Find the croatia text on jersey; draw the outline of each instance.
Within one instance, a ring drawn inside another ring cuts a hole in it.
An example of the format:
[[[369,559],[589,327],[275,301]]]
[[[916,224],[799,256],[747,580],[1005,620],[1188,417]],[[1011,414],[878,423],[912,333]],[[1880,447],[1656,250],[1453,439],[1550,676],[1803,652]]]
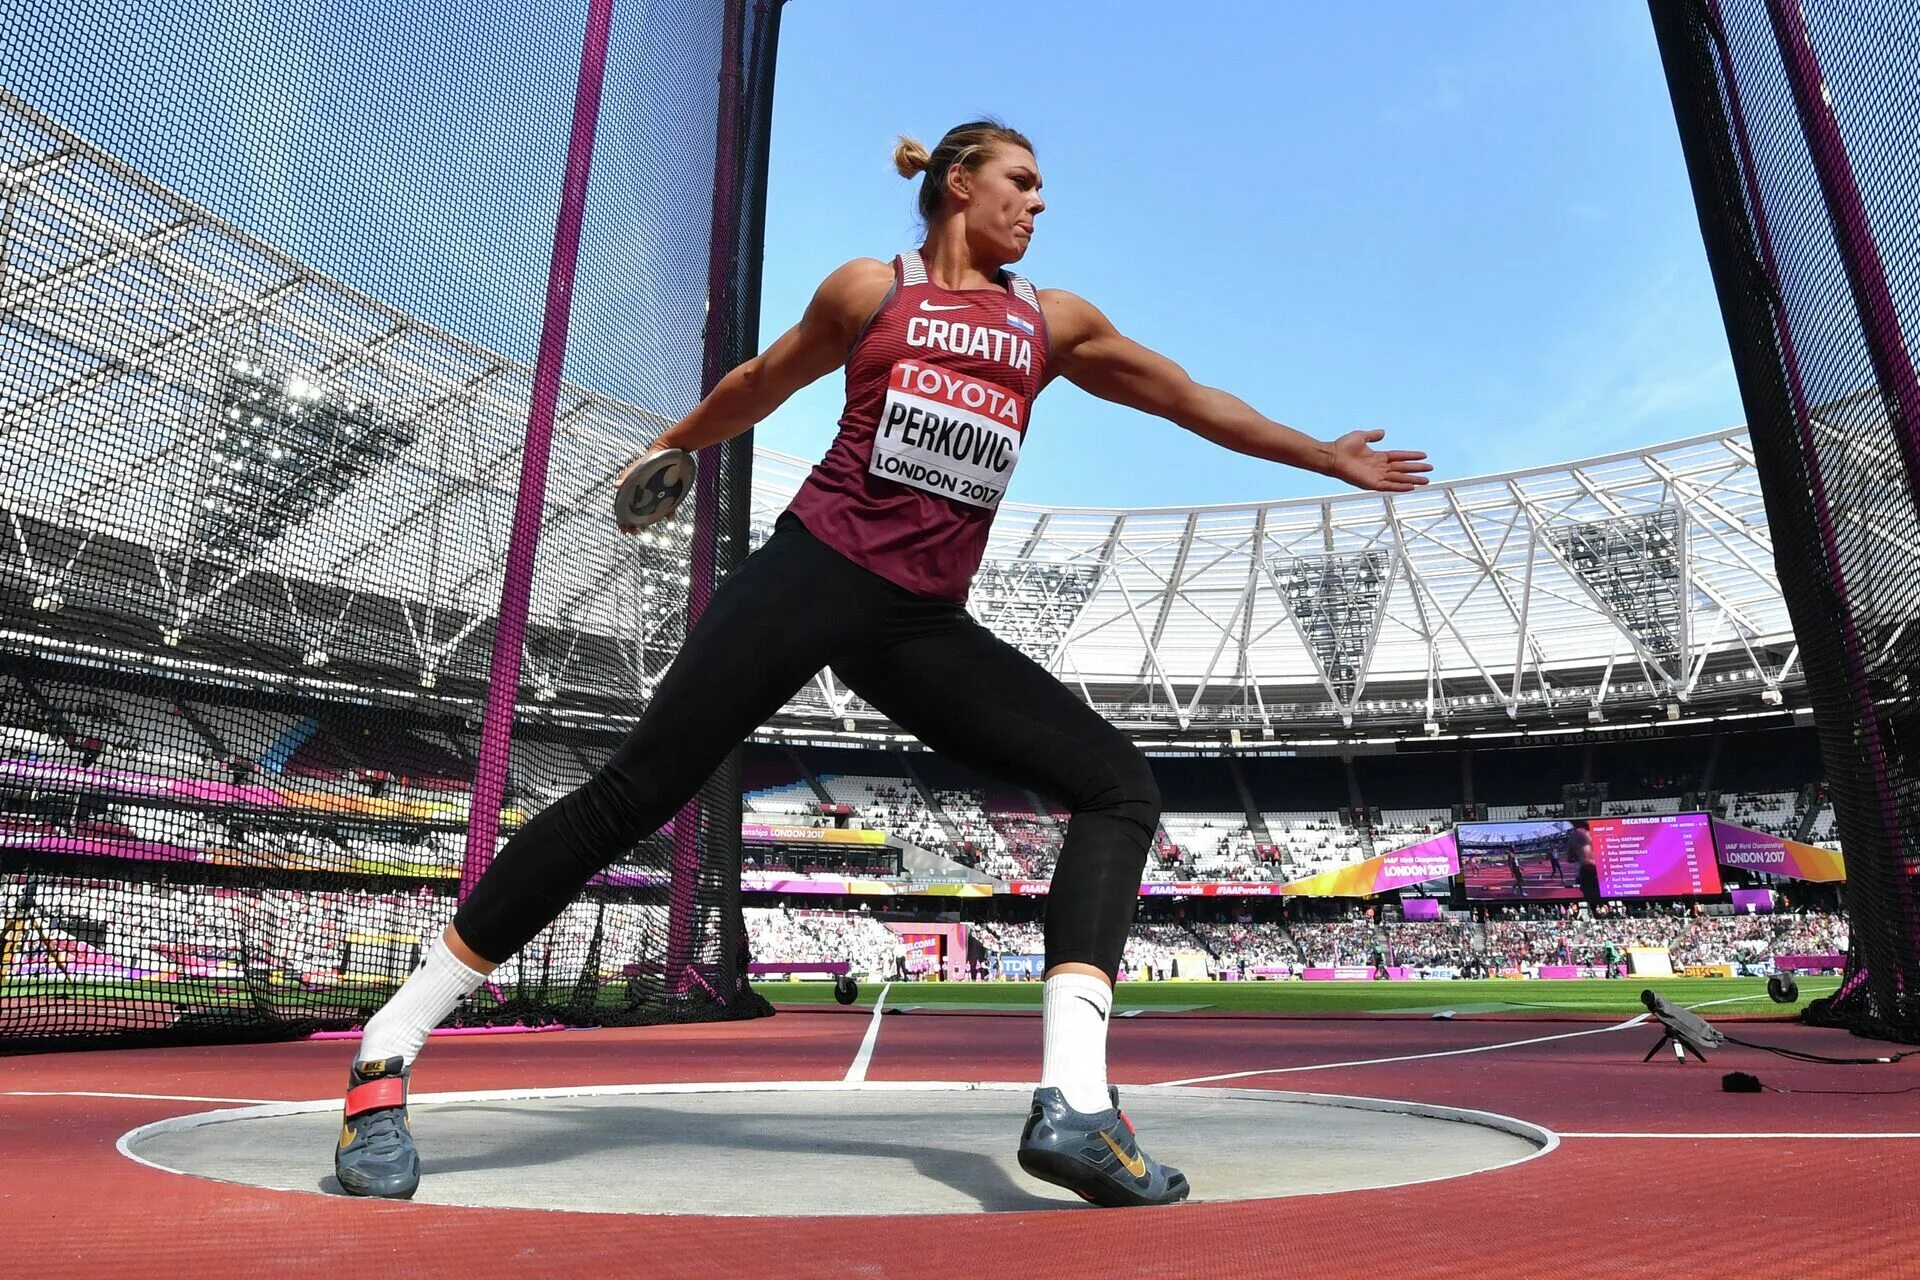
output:
[[[1033,344],[1028,338],[1002,329],[965,321],[931,318],[915,314],[906,322],[905,343],[910,347],[935,349],[957,355],[986,359],[1005,364],[1016,371],[1030,374],[1033,370]],[[1008,314],[1009,323],[1015,318]]]

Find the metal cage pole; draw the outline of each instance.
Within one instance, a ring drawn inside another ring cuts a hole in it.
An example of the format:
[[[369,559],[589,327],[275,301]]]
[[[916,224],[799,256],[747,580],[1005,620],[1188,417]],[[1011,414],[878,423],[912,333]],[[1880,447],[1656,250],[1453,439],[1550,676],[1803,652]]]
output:
[[[613,0],[590,0],[562,194],[550,265],[514,519],[507,550],[469,816],[460,890],[463,901],[493,858],[507,771],[537,546],[545,503],[547,468],[566,351],[574,283],[610,33]]]
[[[1883,399],[1911,489],[1920,494],[1920,379],[1904,335],[1879,249],[1799,0],[1767,0],[1766,6],[1813,168],[1828,210],[1837,250],[1855,302],[1867,351],[1883,393]]]
[[[1880,250],[1800,0],[1766,0],[1765,7],[1813,170],[1825,205],[1835,246],[1857,314],[1863,340],[1911,495],[1920,502],[1920,381],[1901,324]],[[1905,926],[1907,947],[1920,946],[1920,911],[1913,882],[1900,865],[1906,836],[1896,820],[1886,832],[1887,865],[1876,868],[1881,889],[1890,893],[1889,906]],[[1887,802],[1899,786],[1882,743],[1878,708],[1870,708],[1863,737],[1876,791],[1881,798],[1882,828],[1887,828]],[[1894,975],[1874,975],[1868,980],[1884,999],[1897,984]],[[1873,942],[1868,949],[1884,956],[1889,943]],[[1905,961],[1895,960],[1896,970],[1911,962],[1911,949]]]

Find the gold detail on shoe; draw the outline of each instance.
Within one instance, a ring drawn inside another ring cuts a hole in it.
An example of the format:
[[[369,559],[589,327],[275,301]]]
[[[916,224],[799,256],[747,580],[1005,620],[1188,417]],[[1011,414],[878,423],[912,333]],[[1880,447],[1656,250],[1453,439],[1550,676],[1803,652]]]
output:
[[[1131,1157],[1117,1144],[1109,1133],[1103,1130],[1098,1134],[1131,1175],[1137,1178],[1144,1178],[1146,1174],[1146,1163],[1143,1155],[1137,1154]]]
[[[357,1131],[351,1127],[343,1123],[341,1137],[339,1143],[340,1149],[345,1150],[350,1145],[357,1135]]]

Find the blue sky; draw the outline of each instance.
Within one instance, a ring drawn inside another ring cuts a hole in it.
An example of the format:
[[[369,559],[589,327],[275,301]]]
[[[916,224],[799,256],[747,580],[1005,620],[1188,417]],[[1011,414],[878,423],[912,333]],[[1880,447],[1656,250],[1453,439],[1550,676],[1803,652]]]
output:
[[[775,102],[762,340],[793,323],[819,279],[848,257],[886,255],[917,242],[911,185],[892,173],[889,150],[899,131],[933,142],[947,126],[988,112],[1034,138],[1050,199],[1022,274],[1090,298],[1125,332],[1280,421],[1325,438],[1356,427],[1385,427],[1390,445],[1427,449],[1443,478],[1553,463],[1733,426],[1743,418],[1649,20],[1641,3],[1355,3],[1026,3],[974,0],[959,26],[950,7],[863,0],[794,0],[785,10]],[[1329,481],[1229,453],[1171,426],[1057,384],[1041,398],[1010,500],[1051,505],[1181,505],[1326,493]],[[843,394],[838,374],[808,388],[760,428],[760,444],[813,459],[830,441]]]

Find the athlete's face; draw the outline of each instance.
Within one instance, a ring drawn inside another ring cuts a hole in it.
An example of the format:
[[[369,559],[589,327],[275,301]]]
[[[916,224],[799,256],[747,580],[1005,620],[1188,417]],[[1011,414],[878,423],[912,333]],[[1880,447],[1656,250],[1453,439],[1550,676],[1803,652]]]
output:
[[[974,171],[959,170],[949,179],[958,183],[969,241],[981,252],[1003,262],[1016,262],[1024,255],[1033,237],[1036,216],[1046,208],[1040,193],[1042,181],[1035,157],[1024,148],[1002,144]]]

